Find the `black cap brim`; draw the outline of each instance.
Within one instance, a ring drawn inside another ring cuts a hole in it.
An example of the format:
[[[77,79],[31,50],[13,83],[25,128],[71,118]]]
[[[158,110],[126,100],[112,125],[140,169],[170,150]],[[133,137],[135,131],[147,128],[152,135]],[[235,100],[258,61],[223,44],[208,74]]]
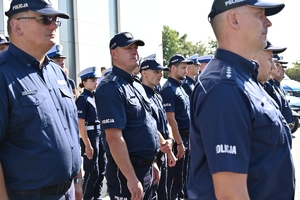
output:
[[[117,46],[120,47],[126,47],[131,45],[135,43],[138,45],[136,46],[143,46],[146,44],[141,40],[138,39],[134,40],[129,40],[124,43],[120,45]]]
[[[48,7],[48,8],[39,9],[35,10],[36,9],[31,9],[31,11],[38,13],[42,15],[57,16],[60,18],[68,19],[71,17],[68,14],[61,12],[52,8]]]
[[[285,6],[286,5],[282,3],[268,2],[263,2],[259,1],[257,2],[252,5],[248,5],[251,6],[260,8],[264,8],[265,10],[265,15],[268,16],[274,15],[280,12]]]
[[[253,3],[249,3],[245,2],[237,3],[236,6],[230,7],[232,8],[226,9],[212,8],[208,16],[208,19],[209,21],[214,17],[219,14],[227,10],[229,10],[235,7],[243,6],[247,5],[252,7],[263,8],[265,9],[265,15],[268,16],[274,15],[280,12],[285,6],[285,4],[281,3],[277,3],[273,2],[263,1],[257,0],[257,1]],[[218,0],[214,0],[216,1]]]

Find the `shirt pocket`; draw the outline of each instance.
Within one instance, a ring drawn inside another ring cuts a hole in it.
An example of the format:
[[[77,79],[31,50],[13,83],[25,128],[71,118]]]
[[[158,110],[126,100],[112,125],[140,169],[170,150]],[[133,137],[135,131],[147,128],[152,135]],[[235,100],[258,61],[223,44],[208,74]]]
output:
[[[45,94],[41,92],[37,91],[36,94],[32,94],[20,97],[20,102],[23,107],[23,114],[26,114],[26,117],[21,117],[20,119],[24,120],[24,123],[30,123],[30,121],[35,120],[36,120],[37,114],[38,114],[41,124],[41,127],[45,127],[48,125],[47,120],[48,117],[51,117],[51,112],[48,107],[45,101],[46,101],[47,98]]]
[[[142,107],[140,103],[138,98],[136,96],[132,96],[126,101],[128,101],[127,110],[126,108],[127,116],[128,116],[132,119],[139,119],[141,117],[145,117],[142,113]]]
[[[69,116],[73,117],[71,118],[76,118],[77,116],[77,110],[73,96],[74,98],[73,94],[69,88],[65,87],[60,87],[59,90],[61,94],[60,105],[65,113]]]

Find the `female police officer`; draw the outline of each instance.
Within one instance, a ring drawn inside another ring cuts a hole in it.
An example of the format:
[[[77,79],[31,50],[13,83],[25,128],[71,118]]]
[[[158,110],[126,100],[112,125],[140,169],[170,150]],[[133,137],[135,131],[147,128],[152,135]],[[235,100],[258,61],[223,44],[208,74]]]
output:
[[[78,75],[81,79],[81,84],[80,82],[79,87],[83,88],[83,91],[76,101],[76,103],[78,110],[78,120],[81,139],[80,138],[82,156],[83,156],[84,181],[83,186],[84,199],[97,199],[101,198],[102,183],[103,181],[106,163],[106,160],[104,147],[100,129],[100,124],[98,119],[95,101],[94,96],[94,91],[97,86],[97,78],[101,77],[97,73],[98,69],[95,67],[90,67],[81,71]]]

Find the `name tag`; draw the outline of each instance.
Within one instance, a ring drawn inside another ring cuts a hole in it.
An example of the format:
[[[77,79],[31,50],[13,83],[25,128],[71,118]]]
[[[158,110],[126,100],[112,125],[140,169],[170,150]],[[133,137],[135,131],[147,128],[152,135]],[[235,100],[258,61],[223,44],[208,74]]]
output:
[[[37,90],[30,90],[22,92],[22,96],[32,95],[37,93]]]

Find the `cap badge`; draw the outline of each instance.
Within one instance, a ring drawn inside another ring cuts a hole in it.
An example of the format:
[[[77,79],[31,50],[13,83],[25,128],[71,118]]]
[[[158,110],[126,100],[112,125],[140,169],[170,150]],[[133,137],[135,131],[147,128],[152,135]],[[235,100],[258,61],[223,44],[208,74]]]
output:
[[[247,0],[227,0],[229,1],[225,1],[225,6],[228,6],[229,4],[229,6],[233,4],[243,2]]]
[[[133,35],[130,33],[125,33],[125,36],[130,39],[131,38],[133,38]]]
[[[12,8],[12,10],[16,10],[28,7],[28,3],[22,3],[20,4],[14,5]]]

